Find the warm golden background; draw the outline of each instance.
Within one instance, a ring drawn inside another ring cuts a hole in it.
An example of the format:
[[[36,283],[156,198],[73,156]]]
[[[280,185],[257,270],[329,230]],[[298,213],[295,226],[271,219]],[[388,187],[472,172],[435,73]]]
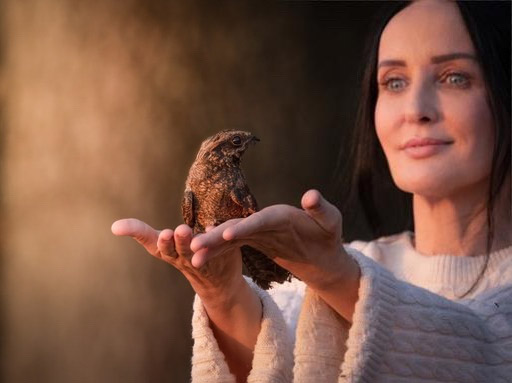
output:
[[[243,164],[252,189],[261,206],[282,202],[298,205],[302,192],[313,186],[336,198],[330,183],[340,148],[352,128],[363,39],[378,5],[367,2],[237,1],[105,0],[0,0],[0,83],[1,311],[0,316],[1,380],[8,383],[121,382],[188,382],[191,351],[190,326],[192,291],[178,272],[147,255],[131,240],[110,235],[110,224],[121,217],[138,217],[160,228],[180,224],[179,206],[186,174],[201,140],[221,129],[235,128],[253,131],[262,141],[248,152]]]

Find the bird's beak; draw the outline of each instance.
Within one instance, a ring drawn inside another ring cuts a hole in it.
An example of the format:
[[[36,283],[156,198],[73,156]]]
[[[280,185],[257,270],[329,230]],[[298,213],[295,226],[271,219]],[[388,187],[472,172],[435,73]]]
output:
[[[255,136],[251,134],[245,142],[242,149],[243,151],[247,150],[250,146],[254,145],[261,140]]]

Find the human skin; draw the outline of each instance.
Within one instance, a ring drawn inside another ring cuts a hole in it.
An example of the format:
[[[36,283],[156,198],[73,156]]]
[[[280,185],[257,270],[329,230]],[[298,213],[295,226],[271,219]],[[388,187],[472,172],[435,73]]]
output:
[[[490,177],[494,135],[494,125],[483,74],[475,49],[458,8],[454,2],[437,0],[421,0],[407,7],[392,18],[383,31],[380,42],[378,58],[378,97],[375,112],[375,124],[378,137],[387,158],[393,179],[400,189],[413,194],[413,203],[416,250],[424,254],[472,255],[486,253],[486,206]],[[510,216],[500,214],[497,218],[497,235],[493,250],[510,244]],[[432,138],[441,140],[442,144],[403,148],[413,138]],[[509,193],[510,185],[508,180],[497,203],[496,211],[509,211],[509,199],[503,196]]]

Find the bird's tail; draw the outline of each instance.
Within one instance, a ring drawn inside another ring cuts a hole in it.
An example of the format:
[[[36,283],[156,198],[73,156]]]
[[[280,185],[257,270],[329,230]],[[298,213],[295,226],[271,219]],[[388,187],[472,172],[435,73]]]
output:
[[[265,290],[270,289],[270,283],[274,281],[280,283],[291,280],[291,273],[277,264],[258,250],[249,246],[245,245],[241,247],[242,259],[248,274],[258,286]]]

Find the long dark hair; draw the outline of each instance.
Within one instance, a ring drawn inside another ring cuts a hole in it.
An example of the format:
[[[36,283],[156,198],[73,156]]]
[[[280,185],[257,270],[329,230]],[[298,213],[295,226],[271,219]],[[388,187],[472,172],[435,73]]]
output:
[[[491,251],[494,237],[494,209],[496,199],[511,168],[511,11],[510,2],[492,1],[456,1],[477,53],[487,87],[488,101],[494,119],[495,135],[489,189],[487,199],[487,234],[486,251],[488,255]],[[386,228],[387,222],[381,218],[382,206],[393,201],[395,211],[402,212],[401,221],[397,226],[402,230],[413,230],[412,209],[412,199],[410,194],[401,191],[394,185],[386,159],[377,137],[374,122],[374,113],[378,92],[376,79],[377,69],[378,49],[381,35],[389,20],[401,10],[408,6],[411,2],[392,2],[382,14],[383,16],[367,46],[365,68],[362,77],[361,94],[351,155],[348,167],[350,175],[346,181],[350,187],[347,207],[356,199],[360,201],[364,215],[374,237],[391,234]],[[471,292],[481,279],[487,267],[489,256],[477,280],[465,295]]]

